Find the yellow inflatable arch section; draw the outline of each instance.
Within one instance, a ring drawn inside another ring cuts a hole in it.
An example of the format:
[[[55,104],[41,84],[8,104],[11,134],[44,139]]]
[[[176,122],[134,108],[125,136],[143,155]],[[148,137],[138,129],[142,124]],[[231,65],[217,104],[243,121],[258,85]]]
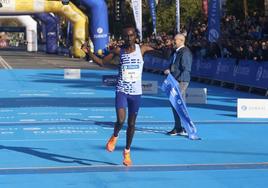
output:
[[[61,1],[57,0],[6,0],[1,2],[2,6],[0,9],[0,14],[28,14],[46,12],[52,12],[64,16],[68,19],[73,23],[73,46],[72,51],[75,57],[84,57],[85,55],[81,49],[81,45],[86,39],[88,35],[88,17],[71,2],[67,5],[63,5]]]

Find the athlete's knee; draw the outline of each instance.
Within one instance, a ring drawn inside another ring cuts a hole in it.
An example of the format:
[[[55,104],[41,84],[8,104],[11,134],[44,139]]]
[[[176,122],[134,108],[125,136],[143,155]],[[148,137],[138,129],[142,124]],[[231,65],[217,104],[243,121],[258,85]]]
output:
[[[128,128],[133,128],[134,130],[135,126],[135,123],[133,122],[128,122]]]
[[[124,121],[122,120],[118,120],[115,124],[118,126],[122,127],[124,123]]]
[[[135,128],[136,120],[136,116],[130,116],[128,119],[128,127],[132,127]]]

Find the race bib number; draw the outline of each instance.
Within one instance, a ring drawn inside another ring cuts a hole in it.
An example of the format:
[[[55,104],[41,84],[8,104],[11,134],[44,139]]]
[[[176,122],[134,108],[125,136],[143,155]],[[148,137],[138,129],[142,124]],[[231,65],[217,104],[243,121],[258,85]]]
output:
[[[141,79],[141,72],[138,65],[127,65],[123,67],[122,72],[122,77],[123,81],[130,82],[135,82]]]

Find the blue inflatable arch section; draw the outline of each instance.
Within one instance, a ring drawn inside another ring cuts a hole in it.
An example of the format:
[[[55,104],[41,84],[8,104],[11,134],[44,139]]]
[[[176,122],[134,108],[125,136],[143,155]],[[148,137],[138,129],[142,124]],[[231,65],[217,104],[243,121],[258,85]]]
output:
[[[108,17],[107,6],[105,0],[80,0],[80,4],[87,8],[87,14],[91,13],[90,28],[89,27],[90,32],[90,36],[93,42],[94,46],[94,51],[100,53],[102,53],[105,48],[106,48],[109,41],[109,34]]]
[[[48,13],[38,13],[40,14],[35,14],[34,17],[42,21],[45,25],[46,43],[46,53],[52,54],[56,54],[58,49],[58,34],[57,30],[58,28],[58,22],[56,18],[55,17]]]

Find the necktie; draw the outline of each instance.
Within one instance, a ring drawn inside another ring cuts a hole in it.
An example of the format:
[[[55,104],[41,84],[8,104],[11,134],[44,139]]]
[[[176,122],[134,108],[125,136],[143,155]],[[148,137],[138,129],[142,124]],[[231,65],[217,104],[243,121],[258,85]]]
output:
[[[174,64],[176,59],[177,54],[176,51],[173,55],[173,59],[172,64]]]

